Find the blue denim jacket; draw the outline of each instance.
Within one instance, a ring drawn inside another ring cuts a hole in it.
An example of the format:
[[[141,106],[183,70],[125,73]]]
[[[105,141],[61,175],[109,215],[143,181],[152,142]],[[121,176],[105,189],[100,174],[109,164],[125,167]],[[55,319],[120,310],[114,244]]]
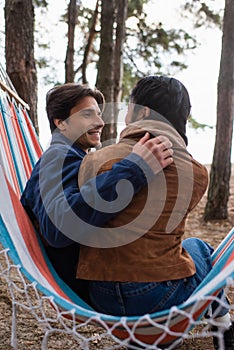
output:
[[[152,171],[140,157],[132,153],[126,158],[114,165],[112,171],[106,172],[90,180],[82,186],[81,192],[78,187],[78,174],[81,163],[86,153],[75,144],[70,145],[68,139],[59,133],[54,133],[52,137],[51,145],[44,153],[35,166],[22,195],[21,201],[28,214],[33,222],[37,222],[40,228],[40,233],[49,246],[60,248],[68,246],[74,243],[73,236],[68,234],[64,234],[63,225],[69,210],[80,218],[79,225],[76,229],[79,234],[85,234],[87,228],[86,223],[97,227],[101,227],[116,214],[111,212],[107,213],[93,208],[93,204],[99,208],[97,203],[96,192],[104,199],[110,203],[116,199],[117,195],[115,188],[116,184],[122,179],[127,179],[132,183],[135,195],[146,183],[146,172],[148,179],[153,177]],[[121,196],[129,195],[121,192]],[[85,193],[85,201],[83,196]]]

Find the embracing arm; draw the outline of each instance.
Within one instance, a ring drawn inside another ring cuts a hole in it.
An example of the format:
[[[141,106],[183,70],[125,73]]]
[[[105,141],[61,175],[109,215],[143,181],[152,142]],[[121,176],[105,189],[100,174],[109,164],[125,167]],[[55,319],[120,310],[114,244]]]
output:
[[[149,140],[147,135],[135,145],[131,154],[121,161],[113,165],[112,170],[99,175],[95,178],[90,180],[83,185],[79,191],[77,183],[77,176],[81,164],[82,158],[78,159],[76,153],[65,150],[63,156],[55,150],[47,155],[41,163],[39,182],[40,195],[42,203],[37,210],[36,216],[39,222],[42,234],[49,244],[55,247],[62,247],[71,244],[75,239],[75,233],[85,234],[87,230],[87,224],[96,227],[101,227],[118,213],[122,208],[116,210],[113,204],[118,196],[116,189],[116,185],[122,180],[128,180],[132,186],[132,195],[136,194],[147,182],[151,178],[164,167],[172,162],[172,151],[170,150],[171,144],[168,140],[161,140],[153,141],[154,139]],[[121,191],[121,201],[125,203],[131,200],[129,191]],[[108,212],[104,211],[102,205],[98,204],[100,199],[107,202],[109,208]],[[159,161],[155,167],[155,156]]]
[[[82,199],[94,209],[93,211],[88,210],[82,218],[87,222],[91,223],[97,226],[102,226],[116,215],[129,204],[133,196],[141,190],[144,186],[148,184],[151,179],[164,168],[173,162],[172,154],[173,156],[172,144],[167,137],[161,136],[149,140],[149,134],[147,133],[133,148],[131,153],[126,157],[120,161],[115,161],[103,171],[98,172],[101,164],[100,153],[95,152],[87,155],[82,162],[79,172],[79,183]],[[104,159],[112,156],[112,149],[107,147],[97,152],[104,152]],[[115,149],[115,145],[111,146]]]

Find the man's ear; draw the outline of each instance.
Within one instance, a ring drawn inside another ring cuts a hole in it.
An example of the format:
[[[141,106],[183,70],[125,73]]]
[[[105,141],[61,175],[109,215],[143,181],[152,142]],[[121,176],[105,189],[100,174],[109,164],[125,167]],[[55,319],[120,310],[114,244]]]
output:
[[[54,119],[54,123],[57,128],[61,131],[65,131],[66,129],[66,124],[65,120],[59,119]]]
[[[137,120],[143,120],[149,117],[150,115],[150,108],[149,108],[145,106],[139,111],[137,118]]]
[[[148,118],[150,115],[150,108],[146,106],[144,108],[144,118]]]

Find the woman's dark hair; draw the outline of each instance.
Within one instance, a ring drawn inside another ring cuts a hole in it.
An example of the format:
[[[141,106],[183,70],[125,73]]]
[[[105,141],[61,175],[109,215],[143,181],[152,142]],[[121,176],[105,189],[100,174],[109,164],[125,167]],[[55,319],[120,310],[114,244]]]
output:
[[[186,124],[190,113],[191,107],[189,95],[187,90],[181,82],[174,78],[163,76],[148,76],[139,80],[136,85],[133,89],[130,96],[131,102],[139,106],[145,106],[155,111],[160,114],[170,122],[175,128],[182,137],[187,145],[186,128]]]
[[[47,116],[49,120],[51,132],[52,132],[56,129],[56,125],[54,123],[54,119],[59,119],[63,120],[67,119],[70,115],[71,109],[77,105],[82,98],[89,96],[93,97],[97,102],[100,106],[101,110],[103,110],[105,101],[103,94],[99,90],[88,87],[90,86],[73,83],[69,83],[65,84],[56,86],[47,92],[46,97],[46,108]]]

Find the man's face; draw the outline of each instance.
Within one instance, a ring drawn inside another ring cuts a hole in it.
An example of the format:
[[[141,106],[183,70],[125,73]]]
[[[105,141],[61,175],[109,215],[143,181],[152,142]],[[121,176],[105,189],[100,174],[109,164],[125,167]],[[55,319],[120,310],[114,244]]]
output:
[[[98,105],[96,100],[91,96],[87,96],[82,99],[76,106],[71,109],[70,113],[70,117],[64,121],[65,129],[61,132],[74,143],[75,141],[78,146],[87,152],[89,148],[96,147],[100,145],[101,135],[102,130],[104,126],[104,121],[103,123],[101,111]]]

